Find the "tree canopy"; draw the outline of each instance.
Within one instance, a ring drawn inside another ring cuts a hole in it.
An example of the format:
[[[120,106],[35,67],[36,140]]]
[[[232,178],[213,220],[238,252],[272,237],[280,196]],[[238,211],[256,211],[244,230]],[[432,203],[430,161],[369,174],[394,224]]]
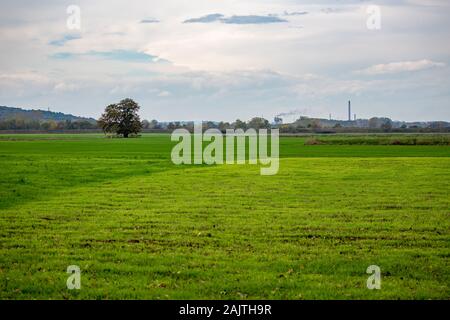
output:
[[[142,125],[138,113],[140,106],[136,102],[128,98],[123,100],[116,104],[111,104],[106,107],[104,112],[98,121],[99,125],[105,133],[114,133],[121,135],[126,138],[131,134],[136,134],[140,132],[142,128]]]

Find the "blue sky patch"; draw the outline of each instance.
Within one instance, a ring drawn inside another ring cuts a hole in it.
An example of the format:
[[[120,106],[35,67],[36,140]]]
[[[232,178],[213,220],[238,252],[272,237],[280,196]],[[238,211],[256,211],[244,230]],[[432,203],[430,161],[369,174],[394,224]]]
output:
[[[62,37],[62,38],[50,41],[48,44],[54,46],[62,46],[69,41],[80,39],[81,39],[81,36],[77,35],[66,35]]]
[[[167,60],[160,59],[156,56],[150,55],[142,52],[126,50],[114,50],[112,51],[91,51],[84,53],[78,53],[62,52],[52,55],[53,58],[60,59],[68,59],[75,58],[83,56],[97,57],[105,59],[129,62],[163,62]]]
[[[261,16],[257,15],[234,15],[230,17],[225,17],[224,15],[216,13],[217,14],[211,14],[196,18],[189,19],[184,21],[184,23],[205,23],[220,22],[228,24],[267,24],[274,23],[287,22],[287,20],[278,17],[274,15]]]

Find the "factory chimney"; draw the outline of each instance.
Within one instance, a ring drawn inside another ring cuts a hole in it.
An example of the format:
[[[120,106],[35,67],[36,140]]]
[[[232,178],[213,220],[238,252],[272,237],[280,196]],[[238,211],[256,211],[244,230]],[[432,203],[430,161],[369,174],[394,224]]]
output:
[[[348,121],[351,121],[351,102],[349,99],[348,104]]]

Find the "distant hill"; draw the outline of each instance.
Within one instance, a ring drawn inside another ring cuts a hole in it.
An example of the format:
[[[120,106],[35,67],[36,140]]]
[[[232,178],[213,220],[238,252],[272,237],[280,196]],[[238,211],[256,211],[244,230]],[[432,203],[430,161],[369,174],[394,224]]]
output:
[[[0,106],[0,121],[4,120],[13,119],[33,120],[44,121],[50,120],[59,121],[64,121],[69,120],[73,122],[76,121],[88,121],[94,123],[97,121],[92,118],[81,117],[75,116],[71,114],[66,114],[59,112],[48,111],[42,110],[27,110],[19,108],[12,107]]]

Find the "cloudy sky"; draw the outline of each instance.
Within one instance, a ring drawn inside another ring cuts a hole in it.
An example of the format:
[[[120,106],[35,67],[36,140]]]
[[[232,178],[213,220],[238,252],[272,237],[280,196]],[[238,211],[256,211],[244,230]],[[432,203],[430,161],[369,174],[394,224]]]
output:
[[[2,0],[0,15],[0,105],[47,109],[80,115],[98,117],[106,105],[127,97],[135,99],[142,107],[142,118],[162,120],[246,120],[254,116],[263,116],[271,120],[276,114],[285,114],[285,121],[304,115],[345,119],[347,115],[346,103],[350,98],[357,117],[387,116],[397,120],[450,120],[450,1],[446,0],[339,0],[304,1],[300,0],[192,0],[188,1],[174,0],[157,1],[149,0],[80,0],[62,1]],[[71,4],[80,7],[80,29],[76,29],[76,12],[67,10]],[[377,5],[381,14],[380,29],[376,29],[376,11],[367,9]]]

